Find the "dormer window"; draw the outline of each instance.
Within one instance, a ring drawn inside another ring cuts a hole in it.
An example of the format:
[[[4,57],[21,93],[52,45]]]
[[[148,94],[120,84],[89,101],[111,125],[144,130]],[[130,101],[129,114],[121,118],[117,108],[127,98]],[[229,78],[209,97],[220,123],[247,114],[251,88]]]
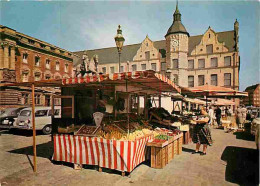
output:
[[[28,54],[27,53],[23,53],[23,61],[24,63],[28,63],[27,58],[28,60]]]
[[[145,59],[148,60],[150,59],[150,51],[146,51],[148,52],[145,52]]]
[[[40,57],[39,56],[35,56],[35,66],[40,66]]]
[[[50,60],[48,59],[46,59],[46,69],[50,69]]]
[[[56,68],[55,66],[56,71],[59,71],[60,69],[60,64],[58,60],[56,63]]]
[[[213,52],[213,45],[211,43],[210,45],[206,45],[206,48],[207,54],[212,54]]]
[[[65,64],[65,72],[68,72],[68,64]]]

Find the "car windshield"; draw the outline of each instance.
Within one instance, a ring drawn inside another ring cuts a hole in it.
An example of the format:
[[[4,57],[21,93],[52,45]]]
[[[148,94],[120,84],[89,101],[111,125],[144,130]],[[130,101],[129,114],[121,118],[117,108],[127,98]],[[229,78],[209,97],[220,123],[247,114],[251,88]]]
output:
[[[23,110],[22,112],[21,110],[20,116],[30,116],[31,112],[32,111],[27,110]]]

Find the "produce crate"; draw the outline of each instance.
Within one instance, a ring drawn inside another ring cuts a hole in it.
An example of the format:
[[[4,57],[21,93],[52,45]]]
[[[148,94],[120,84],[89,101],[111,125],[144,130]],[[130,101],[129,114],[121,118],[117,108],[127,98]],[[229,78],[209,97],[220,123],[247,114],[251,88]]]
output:
[[[174,153],[173,142],[169,144],[168,144],[167,148],[168,146],[168,158],[167,161],[168,159],[167,163],[169,163],[174,157]]]
[[[182,153],[182,148],[183,136],[181,136],[177,141],[177,153],[178,155]]]
[[[177,154],[177,150],[178,146],[177,143],[178,143],[176,139],[173,143],[173,149],[174,155]]]
[[[165,167],[168,162],[168,146],[160,147],[151,146],[151,166],[152,168],[156,168],[160,169],[164,167]]]

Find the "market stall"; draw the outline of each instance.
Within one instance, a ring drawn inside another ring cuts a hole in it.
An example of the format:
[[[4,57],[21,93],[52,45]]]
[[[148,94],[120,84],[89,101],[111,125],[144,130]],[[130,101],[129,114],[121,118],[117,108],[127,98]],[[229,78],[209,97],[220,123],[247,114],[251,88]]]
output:
[[[112,169],[121,171],[124,176],[124,172],[130,172],[138,165],[145,160],[148,142],[158,145],[171,141],[179,145],[172,149],[179,153],[181,148],[182,142],[182,133],[177,128],[165,129],[153,125],[149,123],[149,114],[151,97],[157,96],[158,98],[169,95],[171,92],[176,93],[180,92],[180,88],[171,81],[165,77],[152,71],[143,71],[141,72],[132,72],[108,75],[98,74],[100,75],[87,75],[83,77],[71,78],[62,80],[61,93],[61,118],[53,118],[53,128],[54,150],[53,160],[58,161],[69,162],[78,165],[97,165],[100,171],[104,168]],[[101,121],[98,125],[95,119],[92,115],[100,112],[102,116]],[[140,106],[141,98],[144,100],[144,104]],[[159,138],[164,137],[164,139]]]

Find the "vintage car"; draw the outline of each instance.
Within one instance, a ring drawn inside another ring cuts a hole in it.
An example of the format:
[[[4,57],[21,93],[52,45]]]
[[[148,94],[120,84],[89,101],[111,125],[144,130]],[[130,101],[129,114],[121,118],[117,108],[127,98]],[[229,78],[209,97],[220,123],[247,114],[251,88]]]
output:
[[[27,108],[25,107],[22,107],[18,108],[7,108],[3,110],[0,111],[0,128],[6,128],[10,129],[14,126],[13,125],[17,118],[19,113],[22,109]]]
[[[45,134],[50,134],[52,131],[52,111],[51,107],[35,107],[35,126],[36,130],[43,130],[41,131]],[[29,108],[22,109],[19,115],[15,124],[14,123],[15,128],[21,129],[32,130],[32,109],[31,107]],[[61,112],[61,108],[59,107],[55,107],[54,110],[54,117],[60,117]]]

